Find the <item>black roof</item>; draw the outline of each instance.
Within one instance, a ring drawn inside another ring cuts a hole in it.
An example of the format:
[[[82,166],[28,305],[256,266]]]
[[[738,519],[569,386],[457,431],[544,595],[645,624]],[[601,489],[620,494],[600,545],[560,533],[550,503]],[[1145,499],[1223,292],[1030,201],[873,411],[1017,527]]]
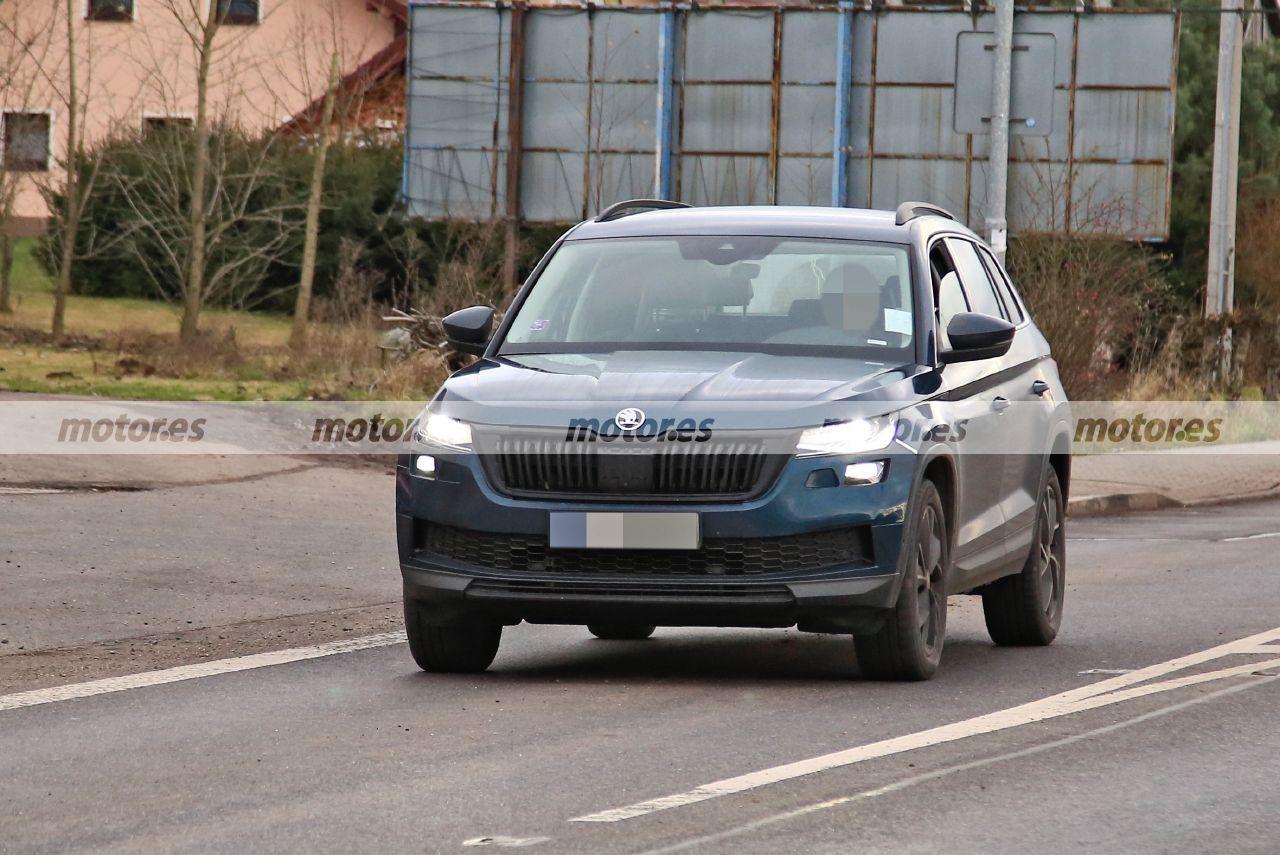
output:
[[[899,225],[895,221],[895,212],[852,208],[763,206],[693,207],[663,210],[644,211],[601,222],[590,220],[579,224],[565,238],[569,240],[621,237],[667,236],[696,234],[761,235],[794,237],[851,239],[900,243],[910,242],[920,229],[958,232],[973,235],[965,226],[939,216],[921,216]]]

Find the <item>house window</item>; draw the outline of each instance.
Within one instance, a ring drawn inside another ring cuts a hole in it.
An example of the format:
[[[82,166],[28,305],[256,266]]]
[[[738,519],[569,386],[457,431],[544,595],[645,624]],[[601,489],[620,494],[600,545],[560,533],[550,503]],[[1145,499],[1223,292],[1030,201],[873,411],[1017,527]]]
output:
[[[20,172],[47,171],[50,167],[51,129],[51,114],[47,112],[14,112],[3,113],[3,162],[6,170]]]
[[[134,20],[134,0],[86,0],[86,19],[91,21],[110,22],[128,22]]]
[[[218,12],[221,24],[232,25],[255,25],[260,23],[260,0],[218,0]]]
[[[194,127],[193,117],[181,115],[144,115],[142,119],[142,134],[144,139],[150,139],[163,134],[180,133],[188,131]]]

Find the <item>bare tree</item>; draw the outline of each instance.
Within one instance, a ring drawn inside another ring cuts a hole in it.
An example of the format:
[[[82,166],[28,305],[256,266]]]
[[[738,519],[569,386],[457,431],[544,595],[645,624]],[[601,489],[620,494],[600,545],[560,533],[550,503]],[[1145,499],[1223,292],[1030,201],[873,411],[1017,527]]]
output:
[[[72,267],[75,254],[75,245],[81,212],[80,179],[80,164],[83,140],[80,131],[80,93],[78,87],[75,0],[65,0],[67,81],[65,98],[68,125],[65,158],[64,213],[61,219],[61,255],[54,297],[51,333],[55,341],[60,340],[64,334],[66,305],[71,286]]]
[[[312,174],[309,188],[304,235],[302,266],[291,332],[291,344],[296,350],[305,345],[312,292],[315,273],[320,209],[323,197],[325,164],[340,72],[340,55],[335,50],[332,55],[320,126],[317,130]]]
[[[58,6],[56,0],[51,0],[41,16],[39,9],[29,5],[20,10],[13,4],[0,4],[0,101],[9,112],[20,112],[30,109],[36,94],[48,89],[46,72]],[[13,311],[11,294],[12,288],[13,244],[12,231],[21,183],[28,174],[25,170],[9,169],[9,157],[0,158],[0,314],[9,314]]]
[[[286,260],[294,250],[303,215],[299,189],[282,168],[282,149],[288,142],[275,133],[252,138],[225,118],[209,124],[201,158],[196,158],[191,144],[192,128],[174,127],[118,142],[103,154],[102,183],[126,203],[129,216],[122,218],[110,240],[110,251],[133,262],[161,295],[180,301],[184,307],[182,337],[188,343],[198,334],[199,314],[209,302],[245,305],[269,266]],[[205,187],[198,219],[191,215],[191,197],[196,193],[197,172]],[[191,274],[199,257],[198,277]]]

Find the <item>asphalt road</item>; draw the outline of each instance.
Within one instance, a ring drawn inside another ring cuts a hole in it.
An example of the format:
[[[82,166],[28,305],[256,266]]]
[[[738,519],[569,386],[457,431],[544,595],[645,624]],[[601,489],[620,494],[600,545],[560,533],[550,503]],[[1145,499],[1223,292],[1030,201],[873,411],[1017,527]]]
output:
[[[664,630],[647,642],[603,642],[576,628],[522,626],[509,630],[491,672],[471,678],[417,673],[403,644],[387,638],[368,649],[9,710],[0,695],[0,851],[472,851],[465,846],[528,846],[532,851],[891,852],[1278,852],[1280,779],[1280,504],[1259,504],[1072,522],[1065,627],[1058,643],[1047,649],[997,650],[987,639],[976,600],[955,598],[941,672],[930,683],[901,685],[861,681],[848,640],[780,631]],[[263,512],[241,537],[226,537],[217,560],[230,565],[290,519]],[[355,524],[337,534],[317,533],[313,551],[372,548],[372,529]],[[355,554],[349,563],[371,587],[374,561]],[[60,508],[71,496],[30,497]],[[29,686],[57,685],[43,674]]]

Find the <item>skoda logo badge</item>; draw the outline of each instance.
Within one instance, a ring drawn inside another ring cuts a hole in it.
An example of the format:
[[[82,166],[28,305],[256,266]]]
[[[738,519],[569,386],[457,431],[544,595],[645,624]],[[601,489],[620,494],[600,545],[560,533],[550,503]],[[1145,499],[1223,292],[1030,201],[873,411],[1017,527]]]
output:
[[[620,410],[614,418],[614,421],[618,428],[625,432],[629,432],[634,431],[640,427],[645,420],[645,415],[643,411],[637,408],[631,407]]]

